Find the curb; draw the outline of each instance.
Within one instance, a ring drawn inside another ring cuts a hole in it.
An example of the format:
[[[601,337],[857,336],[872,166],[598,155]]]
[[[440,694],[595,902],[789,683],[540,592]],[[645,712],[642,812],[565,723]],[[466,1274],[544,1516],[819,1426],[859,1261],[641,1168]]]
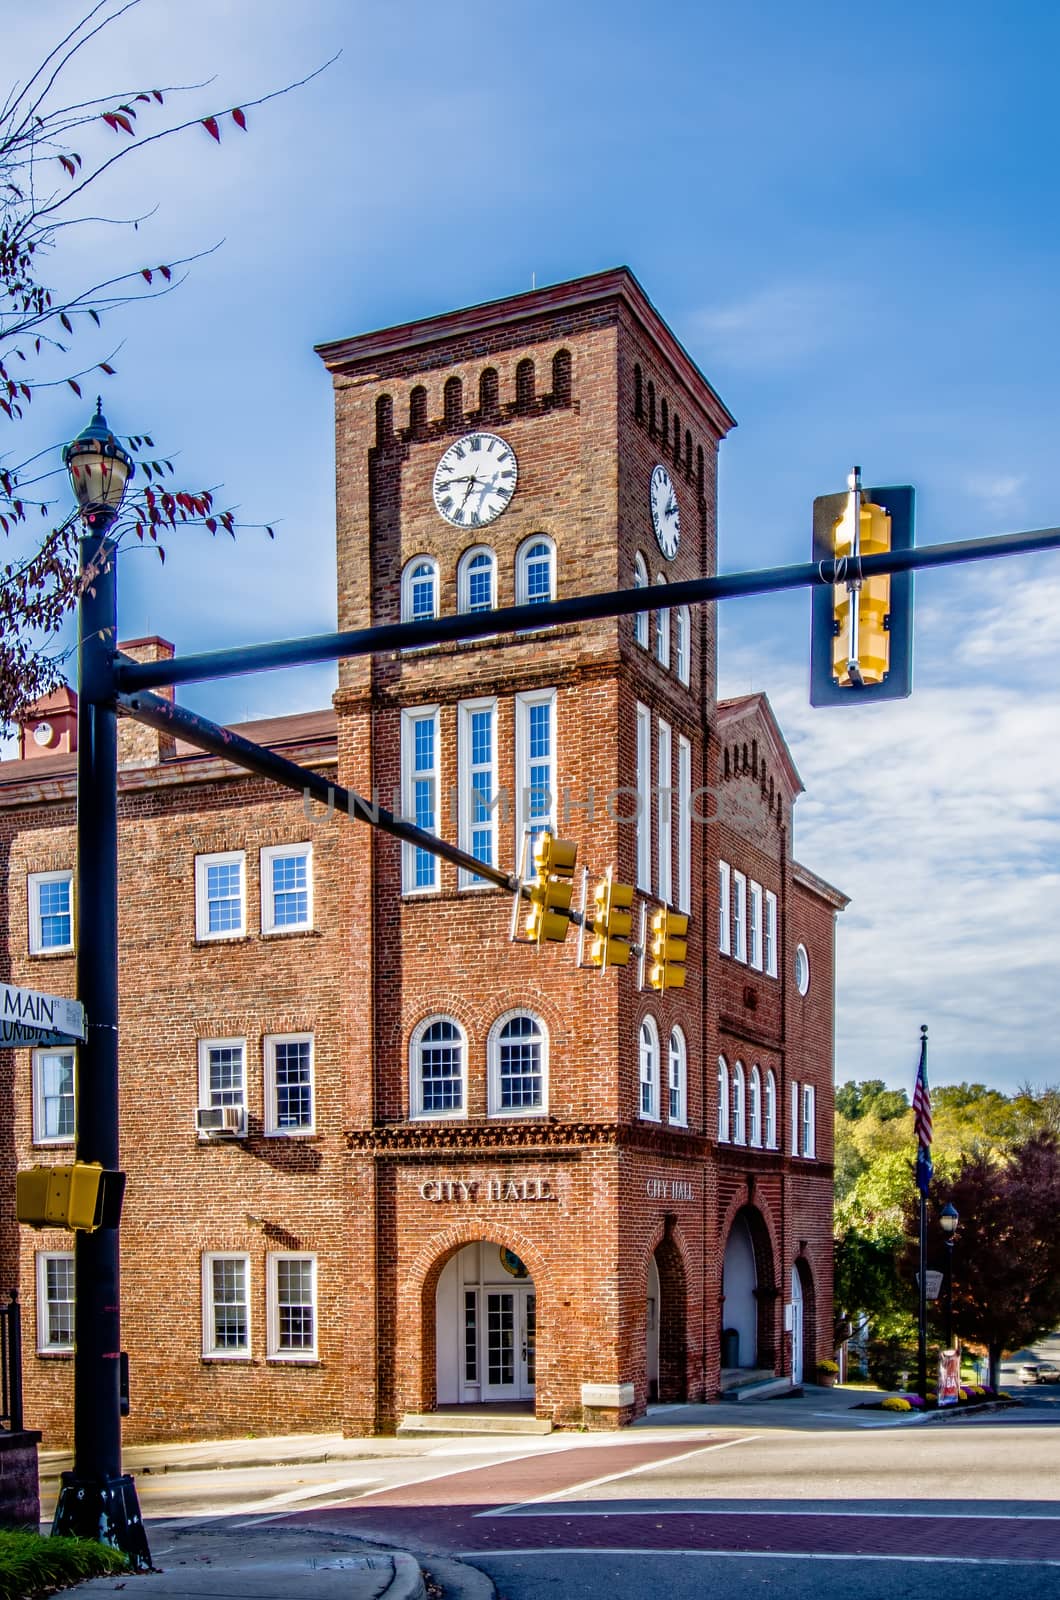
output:
[[[417,1561],[409,1553],[393,1550],[389,1552],[393,1566],[393,1576],[390,1583],[379,1600],[426,1600],[426,1590],[423,1573]]]
[[[467,1562],[431,1555],[424,1558],[427,1564],[425,1575],[443,1588],[445,1600],[496,1600],[497,1592],[493,1582],[487,1574]]]

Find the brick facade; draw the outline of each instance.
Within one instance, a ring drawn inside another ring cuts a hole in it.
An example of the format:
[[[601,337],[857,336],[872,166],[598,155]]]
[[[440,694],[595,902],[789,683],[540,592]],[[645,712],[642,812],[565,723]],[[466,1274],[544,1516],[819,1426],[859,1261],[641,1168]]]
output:
[[[438,863],[433,886],[413,892],[403,845],[140,728],[123,731],[119,802],[123,1163],[130,1174],[123,1223],[123,1334],[132,1373],[127,1439],[313,1429],[384,1430],[435,1404],[522,1397],[558,1424],[620,1425],[659,1400],[716,1397],[722,1385],[722,1330],[736,1313],[755,1324],[740,1365],[781,1374],[792,1371],[792,1297],[801,1294],[803,1366],[831,1353],[831,1270],[833,926],[845,899],[791,860],[791,810],[801,785],[764,697],[717,704],[713,607],[689,616],[683,673],[659,660],[659,617],[649,615],[645,648],[632,617],[343,661],[333,710],[242,730],[387,806],[409,786],[409,713],[430,714],[436,825],[454,843],[469,832],[469,732],[491,746],[494,865],[517,861],[528,706],[552,704],[547,760],[556,833],[579,841],[579,865],[636,884],[642,827],[627,816],[638,789],[638,720],[648,735],[653,786],[675,788],[685,759],[692,823],[681,828],[682,800],[651,798],[643,899],[649,911],[689,890],[687,985],[662,996],[638,987],[636,963],[604,973],[575,966],[576,936],[544,948],[510,940],[511,897]],[[339,627],[396,622],[414,558],[436,563],[439,612],[458,610],[460,557],[480,545],[494,552],[497,606],[516,602],[518,567],[534,539],[551,548],[555,597],[633,586],[638,555],[652,583],[714,571],[716,450],[732,419],[626,272],[621,271],[320,348],[336,388]],[[73,758],[50,751],[0,768],[7,981],[72,993],[72,956],[30,953],[29,874],[73,867]],[[488,525],[465,530],[440,517],[431,495],[435,467],[448,446],[478,429],[501,435],[518,458],[518,487],[507,509]],[[195,1127],[201,1041],[246,1041],[246,1137],[202,1140]],[[719,950],[719,863],[775,897],[774,975]],[[270,1039],[313,1036],[315,1116],[311,1132],[271,1136],[264,1090]],[[266,1286],[271,1261],[316,1258],[315,1347],[311,1360],[279,1353]],[[227,851],[244,856],[246,927],[230,938],[197,937],[195,858]],[[312,927],[271,933],[261,917],[264,850],[311,845]],[[203,1355],[203,1259],[217,1253],[246,1261],[248,1322],[232,1351]],[[718,1057],[775,1084],[775,1143],[719,1136]],[[50,1157],[34,1141],[30,1052],[0,1053],[0,1100],[13,1105],[13,1139],[0,1155],[0,1192],[10,1197],[15,1166]],[[418,1116],[417,1039],[435,1018],[460,1042],[463,1104]],[[69,1423],[69,1360],[27,1342],[26,1415],[56,1443]],[[69,1237],[14,1230],[9,1203],[0,1212],[0,1263],[36,1317],[35,1253],[69,1249]],[[513,1104],[502,1082],[505,1018],[533,1031],[534,1104]],[[646,491],[655,464],[666,464],[681,511],[680,547],[667,561],[653,536]],[[793,1153],[791,1084],[812,1087],[816,1148]],[[672,1120],[667,1068],[680,1029],[688,1072]],[[644,1116],[640,1036],[654,1025],[654,1102]],[[801,944],[811,979],[803,996],[792,969]],[[166,655],[164,641],[136,641],[136,655]]]

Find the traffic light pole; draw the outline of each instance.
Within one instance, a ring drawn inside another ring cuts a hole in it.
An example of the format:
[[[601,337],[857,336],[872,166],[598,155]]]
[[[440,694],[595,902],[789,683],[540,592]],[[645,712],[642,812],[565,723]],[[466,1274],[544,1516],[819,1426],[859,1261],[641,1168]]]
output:
[[[79,1047],[76,1081],[76,1160],[119,1168],[117,862],[117,718],[114,682],[117,619],[116,544],[100,532],[83,536],[80,547],[83,592],[78,606],[77,895],[77,992],[86,1016],[86,1038]],[[137,1570],[150,1570],[151,1560],[134,1481],[121,1471],[119,1235],[117,1226],[75,1232],[74,1470],[63,1473],[52,1533],[100,1540],[123,1550]]]

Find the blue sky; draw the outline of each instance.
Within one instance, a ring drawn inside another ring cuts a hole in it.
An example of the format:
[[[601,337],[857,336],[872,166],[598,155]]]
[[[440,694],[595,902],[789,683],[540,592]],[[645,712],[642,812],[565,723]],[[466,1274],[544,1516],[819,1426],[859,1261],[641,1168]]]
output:
[[[123,434],[149,430],[191,483],[216,484],[249,522],[275,520],[277,543],[247,531],[234,546],[196,534],[169,543],[165,571],[150,554],[130,553],[121,572],[122,633],[163,632],[185,650],[326,629],[334,625],[332,392],[312,344],[626,263],[739,420],[720,463],[720,567],[730,570],[807,559],[813,496],[840,488],[855,461],[869,482],[916,485],[919,543],[1060,523],[1056,486],[1058,190],[1054,101],[1060,13],[1044,6],[779,4],[483,3],[202,0],[144,0],[79,59],[75,88],[94,93],[216,80],[186,97],[193,114],[248,100],[342,54],[314,84],[251,115],[248,135],[227,128],[220,150],[199,130],[124,162],[105,197],[110,216],[154,211],[133,234],[91,224],[54,259],[59,282],[210,249],[177,293],[113,317],[106,333],[123,342],[103,394],[110,423]],[[920,1022],[930,1024],[934,1081],[980,1080],[1005,1088],[1060,1080],[1057,962],[1060,556],[985,564],[917,579],[916,688],[911,701],[865,711],[811,711],[807,704],[809,595],[727,603],[721,619],[721,689],[768,691],[808,788],[795,813],[798,856],[854,896],[841,921],[837,1074],[912,1086]],[[305,670],[187,690],[185,701],[227,720],[325,703],[331,674]],[[66,2],[40,0],[8,27],[7,78],[28,68],[79,16]],[[35,446],[69,438],[88,419],[85,406],[59,394],[32,421]]]

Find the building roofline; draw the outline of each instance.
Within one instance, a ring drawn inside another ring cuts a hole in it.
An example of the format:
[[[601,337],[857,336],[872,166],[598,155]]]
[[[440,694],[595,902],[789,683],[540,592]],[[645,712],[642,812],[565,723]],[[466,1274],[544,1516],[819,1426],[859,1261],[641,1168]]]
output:
[[[795,885],[815,895],[837,911],[843,911],[850,903],[850,897],[800,863],[793,860],[792,867],[792,877]]]
[[[717,704],[719,723],[738,723],[746,718],[758,719],[768,736],[775,755],[786,775],[793,797],[805,791],[805,786],[796,767],[788,745],[766,694],[762,692],[720,700]]]

